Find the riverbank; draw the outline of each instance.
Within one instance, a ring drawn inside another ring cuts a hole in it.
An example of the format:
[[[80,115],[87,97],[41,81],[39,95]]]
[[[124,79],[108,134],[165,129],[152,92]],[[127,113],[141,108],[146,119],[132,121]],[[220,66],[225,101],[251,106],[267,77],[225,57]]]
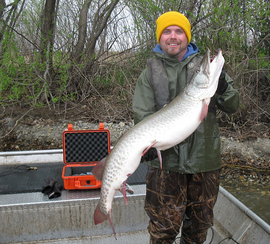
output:
[[[32,120],[25,120],[18,123],[15,119],[6,116],[0,123],[0,136],[1,146],[0,151],[30,150],[38,149],[34,147],[41,147],[39,149],[58,149],[62,147],[62,132],[67,129],[68,125],[72,123],[74,130],[87,130],[98,129],[99,125],[96,123],[85,122],[80,120],[76,121],[72,120],[64,120],[60,122],[52,119],[45,119],[41,118]],[[236,138],[226,136],[225,133],[221,133],[222,152],[230,152],[239,154],[252,160],[270,160],[270,139],[266,138],[258,138],[251,140],[240,141]],[[109,129],[111,137],[111,144],[115,145],[120,136],[127,132],[133,125],[133,121],[128,122],[112,123],[104,123],[105,128]]]

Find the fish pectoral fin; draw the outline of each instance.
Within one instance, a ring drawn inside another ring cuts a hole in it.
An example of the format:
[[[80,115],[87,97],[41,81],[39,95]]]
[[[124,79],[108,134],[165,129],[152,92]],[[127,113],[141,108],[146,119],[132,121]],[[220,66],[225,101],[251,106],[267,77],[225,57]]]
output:
[[[104,158],[99,162],[97,164],[92,170],[92,172],[94,176],[97,180],[102,181],[102,179],[103,175],[106,162],[106,157]]]
[[[143,157],[147,151],[151,148],[155,146],[154,145],[158,142],[155,140],[152,144],[145,149],[142,155]],[[156,147],[158,157],[160,162],[160,167],[162,170],[162,158],[161,153]]]
[[[145,149],[142,155],[142,156],[146,155],[144,154],[157,143],[156,139],[154,142]]]
[[[207,116],[208,110],[208,106],[209,102],[206,98],[204,101],[203,99],[203,103],[202,110],[200,116],[200,121],[204,121],[202,120]]]
[[[160,167],[162,170],[162,158],[160,150],[159,151],[156,147],[158,157],[160,162]]]

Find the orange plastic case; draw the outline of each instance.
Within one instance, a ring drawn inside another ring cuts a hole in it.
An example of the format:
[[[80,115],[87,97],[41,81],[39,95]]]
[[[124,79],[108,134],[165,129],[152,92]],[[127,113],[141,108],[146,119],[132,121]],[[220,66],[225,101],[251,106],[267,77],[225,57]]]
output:
[[[109,130],[104,128],[104,124],[100,122],[98,130],[74,130],[72,124],[68,124],[68,129],[64,131],[62,135],[63,143],[63,160],[65,165],[63,169],[62,176],[64,183],[64,188],[67,190],[75,190],[79,189],[83,190],[90,189],[96,189],[101,187],[101,181],[96,180],[93,174],[92,175],[92,170],[96,164],[110,153],[110,134]]]

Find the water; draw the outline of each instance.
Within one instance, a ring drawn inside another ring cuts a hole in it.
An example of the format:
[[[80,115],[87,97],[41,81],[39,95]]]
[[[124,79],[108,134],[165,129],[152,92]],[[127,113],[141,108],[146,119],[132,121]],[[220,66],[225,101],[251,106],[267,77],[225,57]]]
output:
[[[269,210],[270,202],[270,187],[268,186],[265,187],[260,185],[254,185],[246,184],[240,181],[229,181],[221,180],[221,185],[235,197],[240,201],[246,206],[249,208],[267,223],[270,224],[270,208]]]

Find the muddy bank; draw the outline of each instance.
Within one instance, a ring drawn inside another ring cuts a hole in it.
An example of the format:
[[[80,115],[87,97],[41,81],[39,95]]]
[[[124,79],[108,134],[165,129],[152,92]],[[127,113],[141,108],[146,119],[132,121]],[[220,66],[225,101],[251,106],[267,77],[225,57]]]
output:
[[[0,129],[1,151],[34,150],[57,149],[62,148],[62,132],[68,128],[69,121],[59,122],[55,122],[49,119],[44,119],[34,120],[29,124],[21,123],[15,126],[14,121],[10,118],[6,118]],[[238,158],[247,160],[251,162],[264,161],[270,161],[270,139],[264,138],[257,138],[256,140],[240,142],[239,140],[232,138],[228,138],[221,136],[222,153],[228,153],[235,154]],[[111,144],[115,145],[119,137],[128,131],[133,126],[133,122],[127,123],[122,122],[118,123],[104,123],[105,128],[109,129],[111,137]],[[74,130],[87,130],[98,129],[99,124],[88,123],[81,121],[72,122]]]
[[[62,148],[62,135],[63,131],[67,130],[69,122],[66,121],[62,122],[55,122],[51,120],[45,120],[43,119],[35,120],[29,124],[18,124],[15,128],[11,119],[9,121],[5,127],[1,127],[0,131],[0,135],[2,143],[2,151],[14,150],[18,150],[53,149],[57,149]],[[121,122],[116,124],[112,123],[104,123],[104,127],[110,131],[111,140],[111,144],[114,145],[120,136],[130,129],[133,125],[133,123],[125,123]],[[74,130],[95,130],[99,128],[99,124],[88,123],[80,121],[77,121],[72,123]],[[11,131],[8,135],[4,137],[9,131]]]

